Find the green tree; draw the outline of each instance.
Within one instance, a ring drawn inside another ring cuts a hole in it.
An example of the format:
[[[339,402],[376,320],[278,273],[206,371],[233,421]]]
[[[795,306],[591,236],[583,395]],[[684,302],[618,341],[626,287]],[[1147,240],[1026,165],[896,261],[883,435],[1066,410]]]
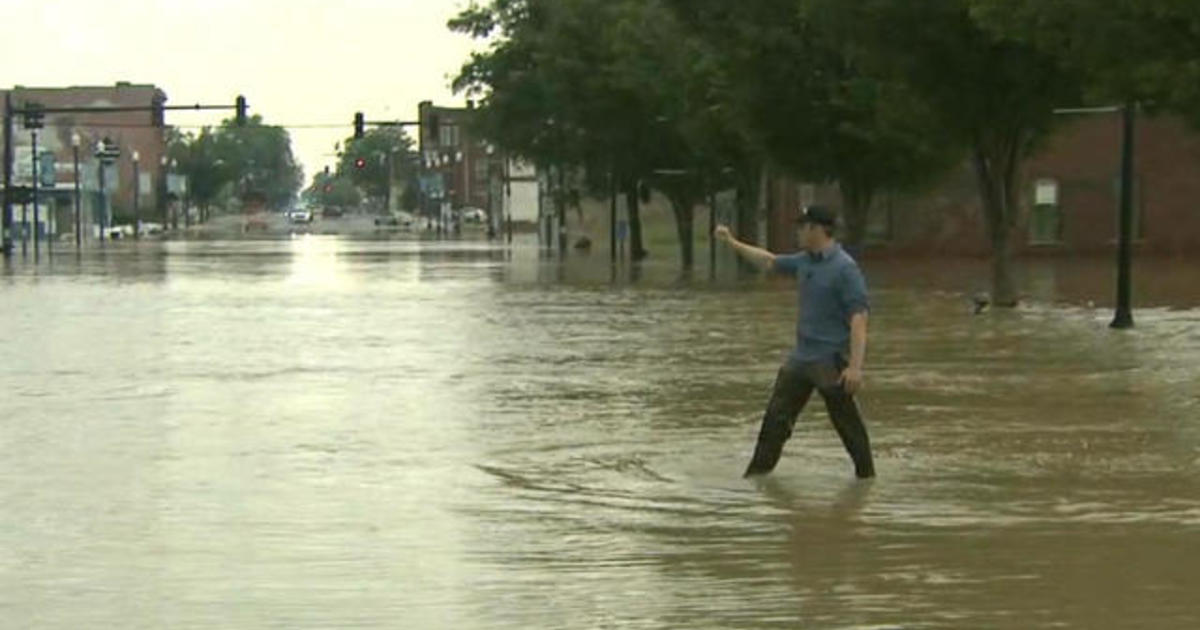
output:
[[[493,41],[488,51],[471,56],[454,86],[484,97],[475,122],[478,131],[499,145],[550,172],[558,214],[562,219],[571,192],[568,171],[583,169],[591,189],[622,190],[629,201],[633,258],[644,258],[638,213],[639,182],[647,182],[663,190],[671,200],[679,231],[683,266],[692,266],[691,212],[695,201],[705,193],[699,184],[712,180],[710,165],[728,161],[705,153],[716,146],[709,131],[695,122],[705,103],[695,93],[706,84],[699,76],[705,68],[689,56],[688,40],[662,2],[633,0],[496,0],[485,7],[472,6],[450,23],[453,29]],[[684,171],[684,179],[661,177],[663,170]]]
[[[284,209],[294,201],[303,183],[302,169],[295,161],[288,132],[282,127],[263,124],[262,116],[254,115],[243,125],[238,125],[232,120],[224,120],[216,137],[221,159],[233,169],[235,194],[259,193],[265,197],[268,207],[278,210]]]
[[[672,0],[670,4],[682,21],[707,44],[715,69],[710,99],[725,115],[724,126],[747,142],[744,154],[762,156],[771,166],[771,170],[809,181],[837,183],[842,193],[848,230],[844,240],[854,247],[862,244],[872,201],[879,192],[910,189],[944,171],[959,153],[953,143],[946,141],[931,109],[900,80],[865,68],[853,20],[846,19],[843,8],[812,1],[768,0],[750,3],[731,3],[720,0]]]
[[[605,120],[613,123],[611,90],[606,89],[606,73],[601,68],[610,39],[607,31],[612,22],[612,7],[596,0],[495,0],[485,6],[473,5],[450,21],[450,29],[493,42],[487,51],[471,55],[453,84],[455,88],[483,98],[472,122],[476,132],[514,155],[524,157],[548,175],[559,220],[565,220],[567,172],[591,162],[605,164],[599,172],[613,171],[614,157],[605,158],[609,142],[588,136],[590,119],[598,114]],[[643,255],[639,226],[635,221],[633,250],[635,260]],[[613,127],[609,130],[620,136],[622,131]]]
[[[232,165],[224,160],[218,146],[218,137],[211,128],[205,127],[198,133],[174,134],[168,142],[168,156],[177,162],[177,171],[188,178],[188,196],[200,211],[200,221],[207,220],[214,205],[236,176]]]
[[[176,161],[178,172],[188,177],[190,198],[201,210],[202,218],[208,218],[212,208],[224,199],[252,194],[262,194],[270,208],[282,209],[291,203],[302,185],[303,174],[292,153],[289,134],[283,127],[264,125],[260,116],[254,116],[242,127],[231,119],[223,121],[217,128],[205,127],[197,133],[182,134],[175,132],[168,137],[168,156]]]
[[[1012,268],[1013,233],[1019,218],[1019,168],[1053,129],[1055,107],[1079,102],[1078,77],[1055,58],[1027,43],[1004,37],[982,26],[973,14],[971,0],[945,0],[937,2],[913,2],[909,0],[809,0],[838,23],[846,25],[841,31],[848,34],[848,44],[869,72],[902,84],[932,110],[945,138],[966,147],[975,173],[986,227],[992,250],[992,297],[995,305],[1015,306],[1018,296]]]
[[[1157,107],[1175,111],[1200,124],[1200,4],[1191,0],[1059,0],[1052,2],[1029,0],[972,0],[972,8],[978,20],[999,36],[1028,43],[1055,57],[1085,79],[1090,100],[1095,103],[1149,102]]]
[[[379,127],[367,131],[362,138],[345,140],[345,150],[340,153],[337,171],[339,177],[348,179],[360,188],[368,197],[384,200],[393,187],[398,190],[416,186],[417,171],[416,166],[418,157],[414,149],[414,141],[399,127]],[[363,167],[356,166],[361,158]]]
[[[348,177],[321,171],[315,175],[311,184],[303,193],[304,199],[313,204],[325,207],[346,208],[356,207],[362,203],[362,194],[357,185]]]

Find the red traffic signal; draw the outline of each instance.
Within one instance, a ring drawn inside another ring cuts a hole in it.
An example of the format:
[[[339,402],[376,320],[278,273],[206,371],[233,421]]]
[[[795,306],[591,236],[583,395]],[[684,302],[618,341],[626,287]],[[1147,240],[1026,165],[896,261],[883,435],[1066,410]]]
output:
[[[355,159],[354,163],[355,169],[361,169],[365,168],[366,164],[365,158],[360,157]]]

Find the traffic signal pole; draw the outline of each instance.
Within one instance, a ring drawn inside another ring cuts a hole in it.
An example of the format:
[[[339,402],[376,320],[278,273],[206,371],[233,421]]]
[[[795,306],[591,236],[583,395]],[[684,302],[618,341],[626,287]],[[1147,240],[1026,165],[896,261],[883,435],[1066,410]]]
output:
[[[14,252],[13,227],[14,218],[13,213],[14,194],[13,179],[14,160],[12,135],[14,119],[18,115],[27,117],[31,114],[68,114],[91,113],[96,114],[134,112],[194,111],[219,110],[235,110],[237,125],[246,125],[248,105],[245,97],[240,95],[236,97],[234,105],[204,105],[200,104],[172,106],[167,106],[159,102],[144,106],[23,107],[13,108],[11,91],[6,91],[3,116],[4,134],[3,161],[3,211],[0,215],[3,230],[0,248],[4,257],[11,257]],[[38,211],[37,201],[35,196],[35,216]],[[36,163],[37,157],[35,149],[34,158]],[[35,248],[37,243],[35,234]]]

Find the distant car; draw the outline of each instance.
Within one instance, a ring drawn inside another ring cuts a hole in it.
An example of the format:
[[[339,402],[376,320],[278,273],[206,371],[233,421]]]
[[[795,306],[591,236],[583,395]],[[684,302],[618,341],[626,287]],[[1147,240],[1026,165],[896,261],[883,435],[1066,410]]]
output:
[[[133,225],[129,224],[120,224],[116,225],[111,225],[106,227],[105,234],[110,240],[117,240],[123,238],[129,238],[133,236],[134,230]]]
[[[287,218],[290,223],[302,223],[306,224],[312,222],[313,218],[311,211],[302,209],[296,209],[298,210],[293,210],[287,213]]]
[[[343,216],[343,211],[339,208],[329,207],[323,208],[322,214],[323,218],[339,218]]]
[[[382,215],[376,216],[374,220],[374,225],[378,227],[399,227],[410,228],[414,222],[412,215],[402,212],[395,212]]]
[[[477,208],[465,208],[460,211],[460,216],[465,223],[482,223],[486,221],[487,213],[483,209]]]

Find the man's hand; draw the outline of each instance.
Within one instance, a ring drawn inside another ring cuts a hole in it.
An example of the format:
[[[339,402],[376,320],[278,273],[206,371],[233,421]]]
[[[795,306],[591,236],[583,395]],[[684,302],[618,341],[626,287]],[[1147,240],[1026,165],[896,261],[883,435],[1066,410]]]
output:
[[[853,395],[861,388],[863,381],[863,377],[862,370],[854,367],[848,367],[843,371],[839,382],[848,394]]]
[[[724,225],[718,225],[715,229],[713,237],[718,241],[728,243],[732,243],[734,239],[732,234],[728,227]]]

